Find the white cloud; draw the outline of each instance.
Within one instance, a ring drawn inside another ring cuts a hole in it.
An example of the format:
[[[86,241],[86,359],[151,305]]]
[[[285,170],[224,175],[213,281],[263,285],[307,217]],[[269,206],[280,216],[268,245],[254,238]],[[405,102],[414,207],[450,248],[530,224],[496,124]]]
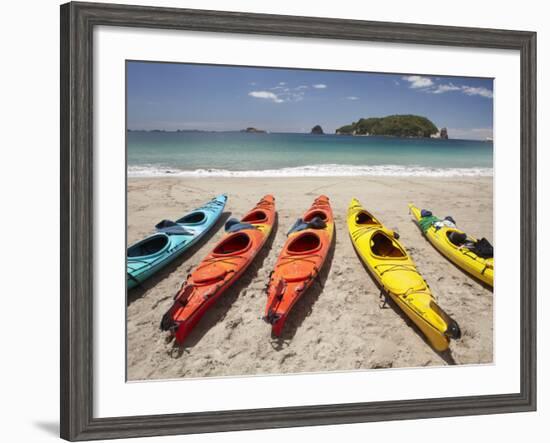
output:
[[[461,88],[463,93],[470,96],[477,95],[487,98],[493,98],[493,92],[487,88],[481,87],[462,86]]]
[[[286,102],[293,102],[302,101],[304,98],[304,92],[301,91],[297,92],[288,92],[288,90],[286,91],[278,94],[278,97],[282,99]]]
[[[416,75],[413,75],[409,76],[403,76],[402,79],[410,83],[410,88],[416,89],[417,88],[425,88],[429,87],[433,85],[433,81],[429,78],[421,76]]]
[[[281,103],[285,101],[282,99],[276,94],[272,92],[268,91],[252,91],[247,94],[250,96],[256,98],[264,99],[272,101],[276,103]]]
[[[277,86],[275,87],[269,89],[271,90],[252,91],[247,94],[252,97],[271,101],[275,103],[292,102],[296,102],[304,100],[304,91],[297,91],[293,92],[288,88],[281,86]],[[277,92],[272,92],[273,90],[277,90]]]
[[[354,101],[357,100],[359,100],[359,97],[355,96],[349,96],[345,97],[346,99]]]
[[[430,78],[416,75],[414,75],[401,77],[404,80],[410,83],[410,88],[417,89],[423,92],[434,94],[440,94],[453,91],[459,91],[469,96],[475,96],[475,95],[487,98],[493,98],[493,92],[485,87],[475,87],[463,85],[458,85],[451,83],[435,84]]]
[[[435,94],[439,94],[451,91],[454,91],[461,90],[461,87],[455,85],[451,83],[447,84],[440,84],[433,88],[426,91],[427,92]]]
[[[306,92],[309,88],[322,89],[326,89],[328,86],[322,83],[309,85],[301,85],[289,87],[287,82],[278,82],[276,85],[263,90],[258,90],[250,91],[248,95],[255,98],[262,99],[275,103],[296,102],[304,100]],[[359,97],[351,96],[346,97],[346,99],[353,100],[359,100]]]
[[[249,85],[251,86],[255,86],[258,84],[255,82],[250,82]]]

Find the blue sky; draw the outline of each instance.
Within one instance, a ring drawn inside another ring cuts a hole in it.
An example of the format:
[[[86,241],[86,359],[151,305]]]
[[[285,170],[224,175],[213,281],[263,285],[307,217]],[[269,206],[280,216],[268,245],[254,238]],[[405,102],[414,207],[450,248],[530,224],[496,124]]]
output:
[[[426,116],[440,128],[447,127],[451,138],[483,139],[492,135],[493,121],[493,80],[489,79],[432,76],[411,74],[381,74],[289,69],[260,68],[141,62],[128,62],[127,69],[128,129],[164,129],[238,130],[251,126],[274,132],[306,132],[319,123],[327,133],[334,133],[335,129],[363,117],[373,117],[394,114],[416,114]]]

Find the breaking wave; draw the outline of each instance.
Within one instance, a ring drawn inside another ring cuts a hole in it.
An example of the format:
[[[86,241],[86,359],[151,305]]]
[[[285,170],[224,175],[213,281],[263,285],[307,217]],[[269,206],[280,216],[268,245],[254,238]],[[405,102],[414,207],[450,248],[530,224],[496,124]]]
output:
[[[415,177],[464,177],[493,176],[493,168],[443,168],[412,166],[390,165],[364,166],[327,164],[260,170],[241,170],[207,169],[186,170],[156,166],[128,166],[128,177],[157,177],[168,176],[191,177],[307,177],[384,176]]]

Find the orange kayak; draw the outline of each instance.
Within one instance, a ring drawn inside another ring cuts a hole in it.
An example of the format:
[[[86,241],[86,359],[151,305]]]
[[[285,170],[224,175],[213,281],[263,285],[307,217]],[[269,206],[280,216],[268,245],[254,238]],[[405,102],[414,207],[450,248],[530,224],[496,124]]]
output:
[[[322,268],[331,246],[334,232],[334,220],[328,197],[322,195],[316,199],[307,212],[296,223],[289,232],[287,240],[275,265],[274,270],[271,275],[267,290],[268,299],[265,311],[264,320],[272,325],[272,331],[275,336],[280,335],[289,313],[293,306],[312,283]]]
[[[196,268],[191,272],[174,298],[174,304],[164,315],[161,322],[161,329],[168,332],[181,344],[189,333],[208,309],[244,272],[264,245],[271,232],[275,219],[275,198],[271,195],[265,195],[259,203],[238,222],[235,219],[235,225],[231,226],[226,234],[214,248]]]

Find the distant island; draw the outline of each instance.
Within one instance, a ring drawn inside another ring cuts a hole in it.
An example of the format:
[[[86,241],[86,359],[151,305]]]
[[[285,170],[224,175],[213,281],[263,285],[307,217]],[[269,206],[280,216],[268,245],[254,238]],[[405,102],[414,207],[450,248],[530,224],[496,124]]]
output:
[[[322,127],[319,125],[317,125],[312,128],[310,133],[313,134],[319,135],[323,135],[324,133]]]
[[[336,129],[335,133],[339,135],[354,135],[363,136],[374,135],[403,137],[416,137],[435,138],[439,136],[440,132],[436,126],[426,117],[415,115],[392,115],[384,117],[380,117],[362,118],[355,122]],[[446,127],[441,130],[441,138],[445,138],[447,134]]]
[[[241,132],[250,133],[266,133],[266,131],[264,130],[259,129],[252,127],[248,127],[248,128],[241,130]]]
[[[365,136],[386,136],[416,138],[429,138],[448,139],[448,132],[446,127],[439,129],[427,118],[417,115],[391,115],[384,117],[378,117],[362,118],[355,122],[338,128],[335,132],[336,135]],[[270,131],[253,127],[249,127],[239,130],[214,130],[192,129],[132,129],[128,128],[126,132],[169,133],[238,133],[266,134]],[[321,125],[316,125],[310,130],[309,134],[318,135],[324,135],[325,133]]]

